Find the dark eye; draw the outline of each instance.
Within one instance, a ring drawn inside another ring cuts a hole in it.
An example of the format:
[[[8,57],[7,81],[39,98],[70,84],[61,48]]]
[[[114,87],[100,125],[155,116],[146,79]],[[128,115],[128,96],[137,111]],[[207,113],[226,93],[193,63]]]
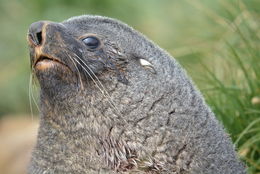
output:
[[[82,40],[85,44],[87,46],[91,49],[95,49],[99,47],[100,43],[99,39],[93,36],[88,36],[90,37],[87,37]]]

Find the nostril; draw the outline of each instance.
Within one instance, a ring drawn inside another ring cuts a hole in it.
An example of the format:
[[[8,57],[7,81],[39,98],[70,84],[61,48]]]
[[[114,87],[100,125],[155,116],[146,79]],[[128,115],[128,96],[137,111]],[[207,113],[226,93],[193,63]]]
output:
[[[42,44],[43,38],[43,32],[42,32],[44,25],[47,22],[43,21],[39,21],[39,22],[32,23],[29,29],[29,34],[28,32],[29,36],[27,37],[29,37],[31,42],[36,46],[38,46]]]
[[[36,44],[41,45],[42,41],[42,32],[38,32],[37,34],[36,32],[36,35],[38,43]]]

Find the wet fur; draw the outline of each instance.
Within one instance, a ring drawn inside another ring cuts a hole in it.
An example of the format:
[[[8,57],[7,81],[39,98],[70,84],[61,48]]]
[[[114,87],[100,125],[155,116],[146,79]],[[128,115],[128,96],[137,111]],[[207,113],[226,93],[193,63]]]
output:
[[[238,174],[246,173],[243,165],[238,159],[230,139],[221,126],[199,92],[188,77],[183,69],[170,55],[144,36],[130,27],[116,20],[104,17],[86,15],[69,19],[60,24],[56,23],[49,26],[45,41],[52,42],[44,48],[43,52],[59,57],[68,65],[71,71],[57,67],[49,72],[36,74],[41,87],[41,98],[40,102],[41,118],[36,146],[34,150],[29,168],[29,173],[43,173],[47,174],[56,173],[149,173],[169,173]],[[103,40],[104,44],[100,52],[88,52],[77,38],[88,33],[98,34]],[[139,64],[139,59],[144,59],[150,62],[153,66],[155,73]],[[31,48],[31,57],[35,54]],[[59,39],[55,34],[59,33]]]

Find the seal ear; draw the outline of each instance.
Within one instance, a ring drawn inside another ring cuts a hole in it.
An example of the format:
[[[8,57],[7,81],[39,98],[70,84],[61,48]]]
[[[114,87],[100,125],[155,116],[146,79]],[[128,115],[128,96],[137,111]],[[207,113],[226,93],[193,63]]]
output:
[[[139,61],[140,65],[154,74],[156,74],[156,71],[153,65],[151,65],[153,64],[148,61],[144,59],[140,58],[139,57]]]

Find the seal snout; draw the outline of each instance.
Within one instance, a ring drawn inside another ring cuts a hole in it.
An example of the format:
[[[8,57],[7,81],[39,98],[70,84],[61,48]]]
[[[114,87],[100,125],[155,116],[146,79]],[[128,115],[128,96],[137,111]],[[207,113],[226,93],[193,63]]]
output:
[[[29,46],[30,46],[31,58],[31,63],[32,67],[36,70],[45,70],[55,66],[60,66],[61,65],[68,68],[68,66],[55,54],[55,50],[57,54],[58,53],[60,48],[58,47],[56,43],[62,39],[57,34],[61,32],[60,25],[56,23],[48,21],[39,21],[31,24],[29,28],[27,37]]]

